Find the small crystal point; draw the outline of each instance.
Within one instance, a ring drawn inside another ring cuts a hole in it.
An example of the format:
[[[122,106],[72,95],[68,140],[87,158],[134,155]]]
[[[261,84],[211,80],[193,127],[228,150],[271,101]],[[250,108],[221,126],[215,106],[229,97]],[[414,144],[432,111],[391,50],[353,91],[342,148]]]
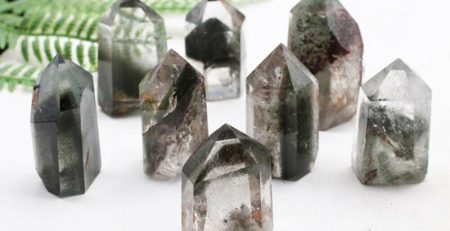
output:
[[[98,26],[98,41],[99,45],[98,66],[98,97],[99,103],[103,111],[112,116],[119,116],[139,108],[139,94],[138,85],[148,72],[151,72],[157,65],[167,51],[167,41],[164,22],[163,18],[142,2],[138,0],[118,0],[113,4],[111,8],[102,18]]]
[[[432,90],[401,60],[396,60],[361,87],[358,124],[357,131],[357,137],[353,154],[353,169],[361,183],[371,185],[386,185],[419,183],[423,181],[427,173],[430,130],[431,98]]]
[[[83,194],[88,188],[100,172],[101,164],[98,128],[97,123],[96,107],[92,75],[73,63],[65,60],[57,55],[41,74],[34,89],[32,102],[31,123],[37,171],[47,189],[51,193],[61,197]]]
[[[245,19],[244,15],[224,0],[202,0],[189,12],[186,18],[188,31],[185,39],[186,55],[195,66],[205,75],[207,87],[207,100],[219,100],[237,98],[240,94],[240,80],[242,72],[244,45],[241,41],[241,33],[242,25]]]
[[[292,9],[290,23],[288,41],[288,47],[308,68],[318,79],[320,87],[320,130],[327,130],[343,123],[349,120],[354,116],[357,107],[358,91],[360,86],[363,68],[362,66],[363,44],[362,39],[358,25],[347,11],[338,0],[303,0]]]
[[[143,131],[144,151],[144,167],[147,174],[158,179],[172,179],[179,175],[182,167],[184,163],[189,157],[208,136],[207,115],[204,80],[203,76],[197,71],[175,51],[170,50],[160,64],[154,71],[144,78],[139,87],[140,91],[140,100]]]
[[[319,96],[319,87],[316,79],[309,71],[282,43],[247,77],[247,130],[248,134],[266,146],[271,153],[273,177],[289,180],[297,180],[309,173],[314,164],[318,150]]]
[[[273,229],[272,218],[271,175],[270,155],[267,149],[262,145],[229,125],[224,125],[210,136],[190,158],[183,167],[182,208],[182,231],[191,231],[246,230],[253,231],[269,231]]]

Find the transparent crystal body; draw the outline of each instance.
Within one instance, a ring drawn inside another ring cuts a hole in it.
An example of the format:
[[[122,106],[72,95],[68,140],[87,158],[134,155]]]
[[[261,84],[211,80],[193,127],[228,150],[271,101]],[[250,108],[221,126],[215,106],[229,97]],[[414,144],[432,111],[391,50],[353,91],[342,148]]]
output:
[[[311,72],[315,75],[319,82],[320,90],[320,130],[327,130],[343,123],[351,119],[356,112],[359,88],[360,87],[363,68],[362,66],[363,44],[362,39],[358,25],[338,0],[303,0],[292,9],[290,21],[288,41],[288,47]]]
[[[143,131],[144,151],[144,169],[147,174],[158,179],[172,179],[181,173],[182,166],[189,157],[208,136],[207,113],[204,79],[202,75],[197,71],[175,51],[170,50],[161,63],[154,71],[144,78],[139,87],[140,91],[140,101]]]
[[[297,180],[309,173],[314,165],[318,150],[319,99],[319,87],[316,79],[302,63],[283,45],[279,45],[247,78],[247,131],[249,135],[266,146],[271,153],[273,177],[288,180]]]
[[[83,194],[92,183],[100,171],[101,165],[100,150],[95,98],[92,75],[70,61],[66,61],[61,57],[57,56],[42,72],[34,88],[31,115],[31,126],[36,165],[36,169],[49,193],[62,197]]]
[[[362,184],[387,185],[417,183],[423,181],[427,173],[430,130],[431,98],[431,90],[402,60],[397,60],[363,85],[361,89],[360,97],[359,116],[355,146],[353,154],[353,168],[356,175]]]
[[[243,72],[243,63],[245,59],[245,50],[241,30],[245,17],[242,13],[223,0],[202,0],[189,12],[186,18],[187,24],[187,35],[185,39],[186,54],[190,61],[197,69],[202,71],[206,79],[207,100],[211,101],[238,98],[240,95],[240,79]]]
[[[98,97],[99,103],[103,111],[108,114],[114,116],[118,116],[139,108],[139,94],[138,85],[148,72],[153,70],[167,51],[165,28],[163,18],[139,0],[118,0],[102,18],[98,26],[98,42],[99,46],[98,65]]]
[[[202,145],[188,160],[183,168],[182,203],[182,231],[225,231],[236,230],[257,231],[261,230],[268,231],[273,229],[272,217],[271,176],[270,155],[265,147],[251,138],[228,125],[224,125],[210,136]]]

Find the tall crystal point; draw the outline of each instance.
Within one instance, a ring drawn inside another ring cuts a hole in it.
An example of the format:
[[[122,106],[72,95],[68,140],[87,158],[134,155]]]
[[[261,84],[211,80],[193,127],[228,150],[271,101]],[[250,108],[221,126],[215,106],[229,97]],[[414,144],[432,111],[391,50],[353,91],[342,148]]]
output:
[[[88,188],[100,172],[101,163],[95,99],[92,75],[73,63],[57,56],[40,75],[33,92],[31,119],[32,134],[37,171],[47,189],[51,193],[61,197],[83,194]]]
[[[314,164],[317,155],[318,145],[319,101],[319,87],[316,79],[302,63],[283,45],[279,45],[247,78],[247,130],[248,134],[266,146],[272,155],[272,165],[273,177],[291,180],[297,180],[309,173]]]
[[[146,173],[156,178],[163,179],[167,179],[174,178],[180,174],[182,166],[189,157],[208,136],[207,113],[204,79],[202,75],[198,72],[178,54],[174,51],[170,50],[162,62],[153,73],[144,78],[140,85],[140,98],[143,129],[144,151],[144,164]]]
[[[303,0],[292,9],[290,23],[288,41],[288,47],[299,59],[315,75],[319,82],[320,88],[320,130],[326,130],[345,122],[352,118],[356,112],[358,96],[358,91],[360,86],[363,68],[362,66],[363,44],[359,28],[355,21],[338,0]]]
[[[245,45],[241,41],[241,30],[245,17],[241,12],[234,8],[224,0],[201,0],[188,14],[186,19],[188,33],[185,39],[186,55],[191,59],[193,64],[205,75],[207,86],[207,100],[220,100],[240,97],[240,81],[243,65]]]
[[[165,28],[163,18],[139,0],[117,0],[112,7],[102,18],[98,27],[99,58],[98,67],[98,97],[99,103],[103,111],[108,114],[113,116],[117,116],[139,108],[139,94],[138,85],[148,72],[153,70],[167,51]]]
[[[431,90],[402,60],[397,60],[362,86],[360,95],[359,117],[357,131],[357,136],[353,159],[353,169],[362,184],[390,185],[395,184],[421,183],[427,174],[430,130]]]
[[[270,155],[267,149],[261,144],[228,125],[224,125],[210,136],[188,160],[183,168],[182,205],[182,231],[229,231],[233,230],[258,231],[272,231],[272,216],[271,177]]]

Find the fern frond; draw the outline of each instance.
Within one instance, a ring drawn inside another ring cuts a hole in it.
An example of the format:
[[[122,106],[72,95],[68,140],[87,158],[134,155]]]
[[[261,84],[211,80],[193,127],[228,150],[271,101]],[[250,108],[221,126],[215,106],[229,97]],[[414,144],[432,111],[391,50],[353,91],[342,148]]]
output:
[[[28,39],[23,39],[21,43],[21,50],[22,56],[27,63],[29,60],[29,43]]]
[[[40,63],[42,63],[42,58],[40,46],[39,41],[40,40],[36,39],[34,40],[33,40],[32,44],[33,52],[35,56]]]
[[[84,64],[84,56],[85,58],[84,51],[85,51],[84,47],[82,43],[80,43],[76,48],[76,55],[78,62],[79,65],[83,66]]]
[[[49,38],[46,38],[44,42],[44,49],[47,60],[51,60],[54,55],[53,54],[51,48],[51,43]]]
[[[72,55],[72,42],[69,40],[67,40],[64,45],[63,56],[67,59],[71,59]]]
[[[13,63],[0,64],[0,90],[2,90],[6,85],[9,91],[14,91],[19,84],[28,88],[32,87],[35,83],[35,79],[36,80],[39,73],[39,68],[35,66],[26,65]]]

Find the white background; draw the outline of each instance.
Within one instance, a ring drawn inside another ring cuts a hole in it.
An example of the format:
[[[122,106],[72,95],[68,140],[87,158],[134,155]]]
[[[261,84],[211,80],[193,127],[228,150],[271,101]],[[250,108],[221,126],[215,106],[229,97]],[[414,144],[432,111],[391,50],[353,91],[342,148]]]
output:
[[[450,231],[450,144],[448,139],[450,130],[449,87],[450,50],[449,3],[445,0],[364,0],[341,0],[344,5],[359,23],[365,43],[365,81],[399,56],[418,72],[433,90],[432,134],[429,173],[425,182],[415,185],[392,187],[368,187],[360,184],[351,171],[350,163],[354,129],[354,120],[320,135],[320,149],[317,163],[311,174],[297,182],[273,181],[274,230],[281,231],[299,230],[388,231],[404,230],[413,231]],[[102,172],[85,195],[63,199],[58,198],[47,192],[34,169],[29,120],[31,93],[19,91],[12,93],[2,91],[0,97],[0,230],[149,230],[153,231],[180,230],[181,182],[157,182],[145,176],[142,169],[141,128],[138,114],[119,119],[112,119],[100,112],[98,114],[103,164]],[[245,28],[248,52],[247,69],[251,70],[281,42],[286,43],[289,12],[297,0],[271,0],[240,7],[247,17]],[[238,100],[208,104],[209,128],[211,132],[227,122],[245,132],[245,96]],[[172,38],[168,45],[183,51],[180,36],[184,23],[182,16],[171,16],[166,19]]]

